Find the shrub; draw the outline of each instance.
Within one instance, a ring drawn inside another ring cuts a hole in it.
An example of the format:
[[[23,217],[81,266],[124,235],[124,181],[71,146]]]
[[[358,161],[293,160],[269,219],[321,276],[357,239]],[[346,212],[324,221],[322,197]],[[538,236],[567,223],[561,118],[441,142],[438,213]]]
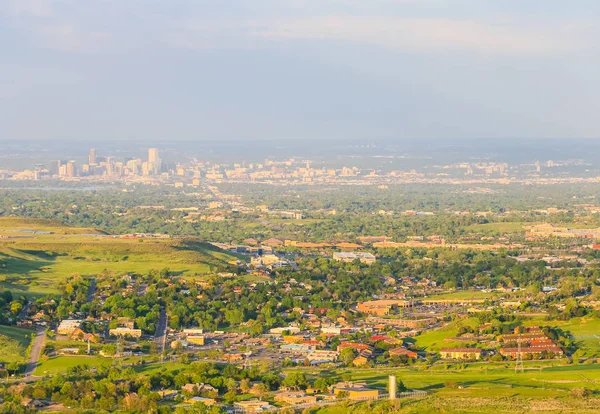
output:
[[[445,382],[444,385],[446,388],[450,388],[454,389],[458,388],[458,384],[457,381],[453,380],[449,380]]]
[[[575,388],[571,390],[571,396],[575,397],[576,398],[585,398],[590,396],[591,395],[591,391],[589,389],[582,387],[578,388]]]

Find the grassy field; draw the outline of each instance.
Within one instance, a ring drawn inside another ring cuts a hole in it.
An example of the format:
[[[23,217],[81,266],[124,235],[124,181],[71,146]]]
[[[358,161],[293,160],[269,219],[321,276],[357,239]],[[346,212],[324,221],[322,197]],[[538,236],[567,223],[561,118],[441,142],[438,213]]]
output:
[[[0,363],[7,362],[23,362],[26,356],[25,352],[31,341],[33,330],[10,326],[0,325]]]
[[[600,404],[600,398],[578,398],[570,396],[551,398],[546,397],[530,398],[493,397],[483,394],[476,397],[454,397],[430,396],[408,399],[404,398],[394,401],[384,400],[376,402],[344,403],[310,411],[311,414],[361,414],[365,413],[378,414],[432,414],[443,413],[447,414],[514,413],[542,413],[547,414],[578,413],[585,414],[598,412],[597,408]]]
[[[475,224],[465,227],[465,230],[482,235],[511,234],[524,233],[525,231],[524,227],[539,225],[545,223],[513,222],[495,222],[497,223]],[[592,224],[586,223],[579,223],[576,222],[572,223],[558,223],[554,225],[557,227],[563,227],[579,229],[586,228],[591,228],[596,227]]]
[[[15,217],[0,217],[0,235],[9,236],[26,236],[28,235],[27,231],[51,232],[55,234],[65,235],[68,234],[103,234],[105,233],[96,229],[86,228],[79,228],[69,227],[53,221],[44,219],[39,219]]]
[[[430,352],[435,352],[444,347],[462,347],[473,344],[475,342],[457,341],[449,341],[445,338],[452,338],[458,335],[459,328],[463,326],[469,326],[475,328],[480,324],[476,318],[470,318],[463,320],[456,321],[448,324],[439,329],[428,331],[420,335],[415,338],[417,347],[422,348]]]
[[[125,239],[109,237],[90,237],[82,234],[95,234],[91,229],[73,229],[56,224],[52,227],[47,221],[30,220],[26,219],[0,218],[0,234],[4,236],[0,241],[0,289],[7,289],[18,295],[37,296],[56,292],[57,284],[73,273],[79,273],[84,276],[100,274],[108,270],[117,274],[126,272],[141,273],[154,269],[167,268],[184,276],[194,276],[208,274],[217,267],[240,258],[195,240],[173,239]],[[51,234],[42,234],[20,233],[22,229],[53,232]]]
[[[600,319],[595,318],[590,316],[590,317],[575,318],[567,321],[558,321],[560,320],[547,321],[541,318],[535,318],[524,321],[524,325],[528,326],[541,325],[547,325],[559,328],[571,334],[578,348],[582,357],[600,357]]]
[[[486,299],[493,299],[502,295],[497,292],[486,292],[470,290],[463,290],[459,291],[445,293],[430,296],[428,299],[454,299],[458,300],[479,299],[485,300]]]
[[[576,318],[566,321],[555,320],[549,321],[541,317],[535,317],[523,320],[523,326],[549,326],[561,329],[567,333],[571,334],[575,343],[580,351],[579,352],[581,357],[600,357],[600,319],[591,316],[587,317]],[[435,352],[444,347],[460,347],[468,345],[474,345],[476,342],[446,340],[446,338],[452,338],[456,336],[461,326],[469,326],[475,329],[479,324],[477,318],[469,318],[452,322],[439,329],[425,332],[415,338],[415,344],[419,347],[425,349],[430,352]]]
[[[92,367],[108,366],[113,365],[116,361],[115,359],[96,356],[75,355],[73,356],[57,356],[49,358],[45,361],[41,361],[36,370],[35,375],[50,375],[67,373],[68,369],[76,366],[85,365]],[[152,364],[136,365],[133,369],[142,374],[150,374],[161,370],[165,368],[171,371],[183,369],[186,365],[175,362],[167,362],[163,364]],[[140,361],[140,357],[127,357],[119,359],[123,365],[132,364],[136,364]],[[146,357],[143,361],[147,362]]]
[[[41,361],[36,370],[34,375],[49,375],[66,373],[68,369],[76,366],[85,365],[91,367],[110,366],[116,361],[111,358],[106,358],[98,356],[93,356],[77,355],[75,356],[58,356],[49,358],[45,361]],[[121,361],[124,364],[136,363],[140,358],[122,358]]]
[[[34,330],[32,329],[21,328],[13,326],[0,325],[0,334],[7,337],[12,340],[17,341],[21,346],[28,347],[31,341]]]
[[[507,412],[525,412],[521,409],[531,403],[541,407],[544,401],[571,400],[571,391],[575,388],[586,388],[595,392],[600,392],[600,365],[555,366],[565,362],[553,361],[544,363],[526,362],[524,373],[515,373],[511,363],[493,363],[471,364],[464,366],[443,366],[430,368],[416,367],[364,369],[345,369],[330,371],[327,375],[333,375],[340,380],[349,378],[353,381],[366,382],[369,386],[385,390],[389,375],[394,374],[407,388],[428,391],[429,404],[438,407],[438,411],[426,411],[424,405],[419,412],[490,412],[490,408],[498,404]],[[461,402],[473,400],[475,411],[469,411],[468,406]],[[317,377],[320,373],[314,370],[307,370],[311,377]],[[571,412],[560,406],[556,412]],[[446,409],[440,411],[442,404]],[[381,411],[385,412],[400,412],[398,411]]]
[[[496,222],[498,223],[475,224],[465,227],[465,230],[469,231],[474,233],[487,235],[494,234],[500,234],[519,233],[523,232],[523,225],[530,225],[530,223],[514,222]]]

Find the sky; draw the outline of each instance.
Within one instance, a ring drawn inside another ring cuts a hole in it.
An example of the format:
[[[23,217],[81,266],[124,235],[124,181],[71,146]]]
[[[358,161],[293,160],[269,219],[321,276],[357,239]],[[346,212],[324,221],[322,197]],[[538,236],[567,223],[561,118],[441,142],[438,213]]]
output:
[[[600,18],[599,0],[130,0],[0,0],[0,139],[47,140],[246,140],[323,139],[381,140],[545,138],[600,138]]]

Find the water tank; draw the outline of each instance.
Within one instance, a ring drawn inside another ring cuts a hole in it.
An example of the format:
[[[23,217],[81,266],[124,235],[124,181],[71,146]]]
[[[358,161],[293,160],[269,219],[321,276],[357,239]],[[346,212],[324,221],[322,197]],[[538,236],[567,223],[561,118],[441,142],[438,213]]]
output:
[[[391,400],[395,400],[397,395],[397,387],[396,376],[394,375],[390,375],[389,378],[389,399]]]

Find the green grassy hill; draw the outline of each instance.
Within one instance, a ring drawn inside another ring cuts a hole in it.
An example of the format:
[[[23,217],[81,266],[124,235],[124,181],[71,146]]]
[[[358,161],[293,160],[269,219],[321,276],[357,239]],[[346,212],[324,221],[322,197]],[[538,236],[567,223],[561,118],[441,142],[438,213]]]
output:
[[[108,271],[116,273],[142,273],[154,269],[162,269],[166,267],[185,276],[205,275],[239,257],[226,253],[207,244],[191,239],[127,239],[108,237],[93,229],[81,229],[71,228],[45,220],[37,220],[6,218],[0,218],[0,289],[9,289],[15,294],[34,296],[55,292],[58,284],[73,273],[78,273],[85,276],[98,274]],[[21,232],[34,230],[42,233]]]
[[[11,326],[0,325],[0,363],[20,362],[20,363],[25,361],[27,347],[30,345],[34,331],[31,329],[20,328]]]

